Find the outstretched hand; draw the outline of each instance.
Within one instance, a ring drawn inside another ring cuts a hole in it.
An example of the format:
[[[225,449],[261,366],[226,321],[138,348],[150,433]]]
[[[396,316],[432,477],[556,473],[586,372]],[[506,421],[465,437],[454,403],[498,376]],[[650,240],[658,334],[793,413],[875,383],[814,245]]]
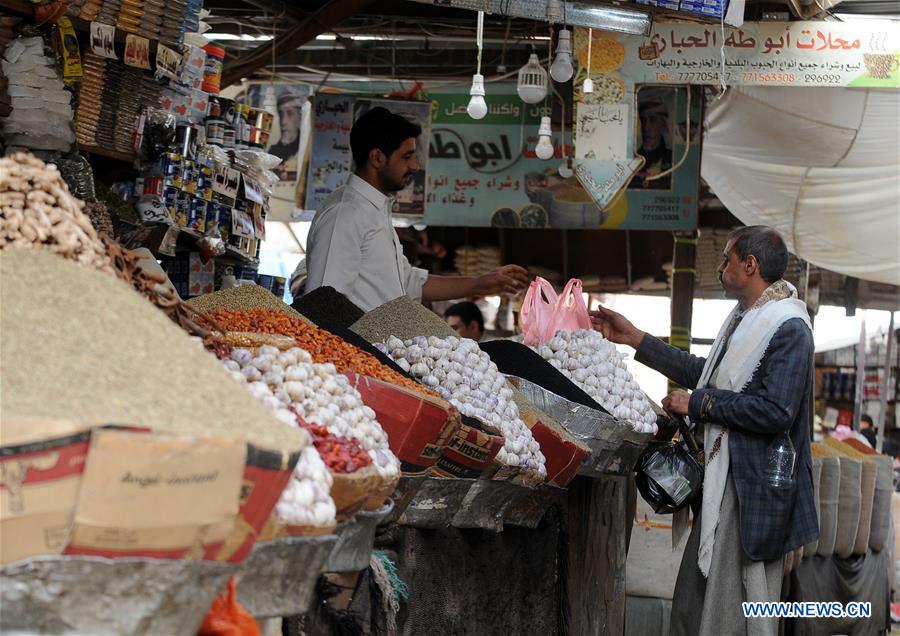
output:
[[[643,331],[638,329],[622,315],[611,310],[599,307],[597,311],[590,312],[593,328],[613,343],[629,345],[636,349],[645,335]]]
[[[483,296],[499,294],[507,294],[514,295],[529,285],[529,281],[527,271],[523,268],[517,265],[506,265],[491,273],[479,276],[476,280],[477,295]]]

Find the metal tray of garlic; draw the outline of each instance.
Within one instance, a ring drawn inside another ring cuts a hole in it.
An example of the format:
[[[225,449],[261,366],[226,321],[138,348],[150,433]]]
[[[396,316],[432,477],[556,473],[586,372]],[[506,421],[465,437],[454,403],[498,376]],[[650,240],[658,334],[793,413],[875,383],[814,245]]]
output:
[[[565,399],[527,380],[514,376],[507,376],[510,382],[538,409],[557,419],[565,428],[569,434],[586,444],[592,452],[580,469],[579,474],[590,476],[599,476],[605,474],[628,474],[633,470],[635,463],[653,434],[636,432],[634,425],[592,408]]]

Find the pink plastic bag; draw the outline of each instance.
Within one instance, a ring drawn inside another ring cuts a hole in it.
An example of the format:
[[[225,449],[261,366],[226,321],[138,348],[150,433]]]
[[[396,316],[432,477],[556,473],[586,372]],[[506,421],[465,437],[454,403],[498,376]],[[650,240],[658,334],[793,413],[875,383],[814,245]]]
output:
[[[539,276],[530,286],[522,306],[520,321],[524,337],[523,342],[530,347],[547,342],[560,330],[573,331],[591,328],[590,316],[582,294],[582,282],[578,279],[571,279],[567,284],[562,294],[557,296],[550,283]]]
[[[536,277],[529,287],[522,305],[520,313],[520,324],[524,337],[523,342],[530,347],[541,343],[545,327],[552,319],[558,296],[550,283],[541,277]]]

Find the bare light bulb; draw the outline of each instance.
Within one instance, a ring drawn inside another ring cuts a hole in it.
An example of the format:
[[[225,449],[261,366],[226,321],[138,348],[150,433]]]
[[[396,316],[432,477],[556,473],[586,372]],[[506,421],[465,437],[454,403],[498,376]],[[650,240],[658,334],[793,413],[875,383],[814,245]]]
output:
[[[479,120],[484,118],[488,112],[488,108],[484,98],[485,92],[483,81],[483,75],[479,74],[473,75],[472,84],[470,91],[471,98],[467,108],[467,113],[472,119]]]
[[[547,94],[547,72],[542,68],[539,60],[537,54],[531,54],[528,63],[520,69],[518,73],[517,92],[520,98],[526,103],[533,104],[539,102],[545,98]]]
[[[554,149],[551,140],[552,129],[550,117],[541,117],[541,122],[539,130],[539,140],[535,148],[535,153],[538,158],[542,160],[548,160],[552,158],[554,154]]]
[[[562,83],[569,81],[572,77],[574,73],[571,57],[571,32],[566,29],[562,29],[559,33],[558,44],[554,60],[550,68],[550,75],[555,82]]]
[[[564,160],[560,165],[558,169],[558,173],[561,178],[566,179],[570,178],[574,175],[574,171],[572,169],[568,164],[568,162]]]

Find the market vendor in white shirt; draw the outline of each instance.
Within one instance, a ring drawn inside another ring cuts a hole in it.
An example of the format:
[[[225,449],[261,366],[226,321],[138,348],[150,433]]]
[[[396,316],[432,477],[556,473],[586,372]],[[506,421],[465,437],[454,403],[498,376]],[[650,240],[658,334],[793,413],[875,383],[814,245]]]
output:
[[[424,269],[412,267],[404,255],[399,240],[391,222],[392,195],[406,187],[420,167],[416,155],[416,141],[421,132],[419,126],[379,106],[368,111],[355,122],[350,135],[350,145],[357,169],[345,185],[340,187],[325,200],[314,217],[308,238],[307,259],[308,279],[305,292],[309,292],[321,286],[332,286],[366,312],[405,294],[424,302],[506,293],[514,294],[528,284],[527,272],[517,265],[507,265],[489,274],[477,277],[452,277],[431,275]]]

